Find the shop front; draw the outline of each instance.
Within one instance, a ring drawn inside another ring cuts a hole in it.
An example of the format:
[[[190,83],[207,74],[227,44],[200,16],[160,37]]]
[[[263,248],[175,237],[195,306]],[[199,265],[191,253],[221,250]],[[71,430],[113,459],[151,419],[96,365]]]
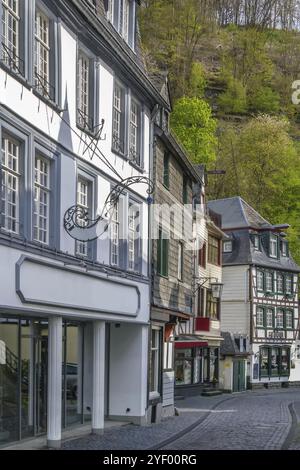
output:
[[[215,386],[218,382],[219,378],[219,347],[210,347],[208,343],[204,342],[180,341],[175,343],[175,387],[176,395],[197,394],[200,388]]]
[[[60,448],[63,429],[90,423],[92,433],[103,433],[106,419],[143,424],[146,420],[149,318],[149,285],[147,281],[139,282],[76,267],[23,254],[11,248],[9,258],[6,250],[0,246],[0,257],[3,253],[3,263],[0,267],[1,284],[0,289],[0,447],[4,447],[13,442],[44,435],[49,447]]]

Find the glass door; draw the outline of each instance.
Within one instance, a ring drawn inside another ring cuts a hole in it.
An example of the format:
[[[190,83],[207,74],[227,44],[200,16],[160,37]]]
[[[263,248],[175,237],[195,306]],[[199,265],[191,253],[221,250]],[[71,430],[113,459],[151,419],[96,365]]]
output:
[[[34,396],[35,408],[34,406],[35,414],[35,418],[34,422],[35,426],[35,435],[37,435],[45,433],[47,429],[47,399],[48,377],[48,326],[40,323],[37,326],[38,330],[38,334],[35,338],[35,377]]]

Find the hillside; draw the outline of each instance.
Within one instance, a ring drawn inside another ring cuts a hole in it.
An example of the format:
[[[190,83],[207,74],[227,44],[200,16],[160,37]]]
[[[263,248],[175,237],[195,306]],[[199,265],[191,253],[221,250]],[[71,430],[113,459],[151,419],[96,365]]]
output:
[[[246,17],[245,10],[235,11],[231,5],[244,2],[227,2],[227,16],[215,8],[220,2],[197,0],[149,0],[144,2],[141,14],[141,34],[148,70],[168,70],[174,110],[172,119],[173,129],[188,150],[192,160],[208,164],[209,168],[226,169],[226,176],[209,177],[209,197],[213,199],[240,195],[274,223],[290,223],[292,227],[289,234],[294,258],[300,263],[300,107],[292,103],[292,83],[300,78],[300,35],[295,28],[297,17],[291,1],[288,9],[275,18],[273,10],[267,10],[268,2],[245,2],[250,6],[258,3],[262,9]],[[210,152],[204,150],[206,145]]]

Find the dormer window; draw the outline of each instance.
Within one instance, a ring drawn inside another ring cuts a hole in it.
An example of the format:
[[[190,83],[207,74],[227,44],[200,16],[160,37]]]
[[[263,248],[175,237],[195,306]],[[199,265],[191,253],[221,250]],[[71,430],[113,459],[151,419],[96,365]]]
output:
[[[134,0],[108,0],[107,5],[107,15],[108,19],[113,25],[118,32],[129,45],[133,50],[135,46],[135,35],[136,13],[136,6]]]
[[[233,246],[232,241],[224,241],[223,244],[223,253],[232,253]]]
[[[281,253],[283,257],[288,257],[288,242],[286,240],[282,240],[281,243]]]
[[[273,258],[278,258],[278,237],[275,235],[271,234],[270,236],[269,243],[269,256]]]
[[[253,243],[255,250],[260,251],[260,239],[258,234],[254,234],[253,237]]]

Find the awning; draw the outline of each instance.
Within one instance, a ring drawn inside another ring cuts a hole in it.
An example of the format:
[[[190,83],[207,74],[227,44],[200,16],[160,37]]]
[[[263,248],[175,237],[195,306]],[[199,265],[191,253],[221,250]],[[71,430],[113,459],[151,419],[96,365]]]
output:
[[[195,341],[185,341],[175,342],[175,349],[187,349],[195,347],[208,347],[208,342],[198,341],[193,340]]]

